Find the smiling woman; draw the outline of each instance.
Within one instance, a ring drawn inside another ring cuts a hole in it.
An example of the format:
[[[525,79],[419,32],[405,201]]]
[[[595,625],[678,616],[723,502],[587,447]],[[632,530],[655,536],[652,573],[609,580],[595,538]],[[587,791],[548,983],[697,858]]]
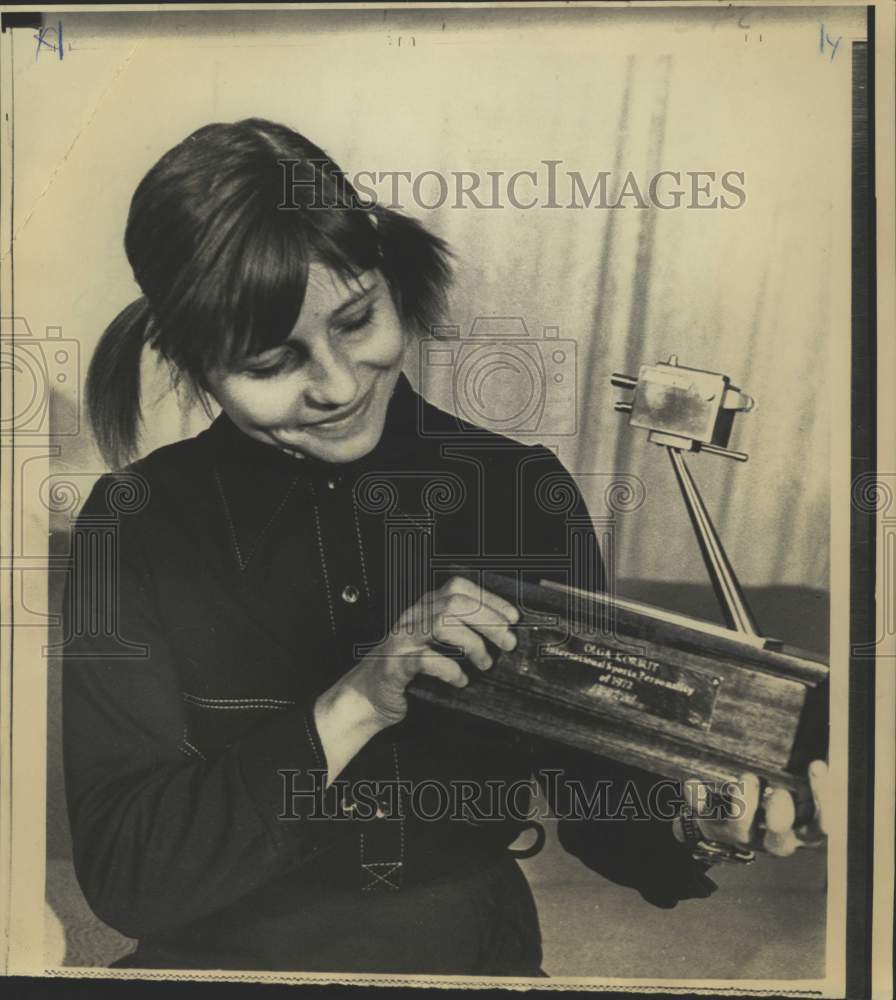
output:
[[[386,379],[373,378],[389,367],[397,377],[403,336],[427,330],[442,306],[449,277],[448,247],[413,220],[381,206],[365,206],[324,151],[291,129],[258,118],[237,123],[205,125],[164,155],[141,181],[131,202],[124,247],[143,296],[124,310],[108,328],[94,354],[86,386],[90,418],[105,458],[115,467],[134,454],[139,429],[139,357],[145,344],[154,349],[201,394],[243,375],[263,379],[265,399],[280,374],[307,386],[306,370],[325,377],[317,396],[284,419],[271,409],[251,433],[286,437],[288,447],[302,425],[350,411],[376,380],[377,415],[383,419]],[[306,185],[295,185],[291,205],[283,206],[284,175],[307,178]],[[356,385],[343,380],[353,357],[358,357],[364,378]]]
[[[143,296],[109,325],[91,361],[87,389],[92,428],[110,465],[117,468],[138,449],[140,359],[148,345],[223,412],[198,436],[168,445],[100,479],[80,514],[72,548],[77,565],[69,576],[63,692],[66,787],[76,871],[87,901],[99,917],[140,944],[123,965],[138,967],[540,976],[541,942],[533,896],[509,847],[524,828],[533,770],[553,775],[545,793],[561,814],[560,842],[588,866],[664,908],[714,891],[685,834],[748,844],[760,791],[755,779],[746,786],[747,809],[723,818],[632,815],[619,802],[652,801],[649,777],[406,697],[417,674],[462,688],[515,645],[519,608],[456,568],[465,561],[518,572],[518,579],[600,587],[603,567],[582,495],[553,452],[482,430],[432,406],[413,390],[401,369],[409,341],[437,318],[448,279],[448,250],[437,237],[391,210],[358,206],[337,167],[314,144],[282,125],[250,120],[204,127],[162,157],[138,185],[124,244]],[[767,800],[765,848],[784,855],[795,848],[792,803],[784,792]],[[280,205],[282,162],[310,171],[309,197],[328,189],[327,208]],[[458,808],[423,808],[422,788]],[[586,782],[585,800],[559,801],[558,794]],[[574,559],[569,523],[591,561]],[[114,522],[114,550],[95,533]]]

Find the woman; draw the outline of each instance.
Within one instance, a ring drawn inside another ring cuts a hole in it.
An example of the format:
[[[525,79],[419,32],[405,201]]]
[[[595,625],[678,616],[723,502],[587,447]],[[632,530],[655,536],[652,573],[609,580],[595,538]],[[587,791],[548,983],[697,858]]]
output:
[[[114,577],[71,588],[64,686],[66,781],[77,873],[89,904],[102,919],[140,943],[128,966],[510,975],[540,974],[540,936],[532,895],[508,847],[526,825],[506,798],[538,765],[577,775],[644,779],[406,698],[406,686],[419,673],[459,687],[513,644],[517,607],[448,567],[473,556],[513,557],[525,576],[570,580],[565,513],[533,501],[546,476],[564,484],[579,514],[586,509],[570,477],[548,449],[521,445],[458,421],[421,400],[400,371],[408,340],[438,317],[449,276],[448,249],[417,223],[380,207],[364,206],[324,152],[288,128],[260,120],[203,127],[161,158],[141,182],[132,201],[124,245],[143,296],[114,320],[97,346],[88,377],[88,402],[95,435],[110,465],[120,468],[137,447],[140,357],[148,344],[204,401],[211,397],[223,411],[207,430],[101,478],[83,509],[76,532],[82,563],[72,580],[90,579],[91,532],[115,519]],[[676,821],[602,822],[587,819],[561,822],[560,840],[589,866],[662,906],[713,891]],[[789,796],[777,792],[767,803],[767,849],[787,854],[795,845]],[[758,788],[751,782],[744,816],[702,824],[702,834],[740,845],[749,839]],[[498,789],[497,808],[439,809],[444,790],[476,794]],[[437,800],[403,810],[380,789],[427,785]]]

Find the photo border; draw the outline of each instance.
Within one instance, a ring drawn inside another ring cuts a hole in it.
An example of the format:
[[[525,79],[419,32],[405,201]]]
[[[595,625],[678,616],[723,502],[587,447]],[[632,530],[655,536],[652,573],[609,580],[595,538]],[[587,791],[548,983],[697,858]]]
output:
[[[882,607],[875,600],[875,581],[880,581],[881,510],[860,510],[854,502],[850,506],[849,747],[847,882],[844,985],[847,996],[871,995],[875,846],[879,865],[887,869],[879,838],[889,835],[875,823],[875,795],[881,812],[880,793],[893,769],[887,757],[875,759],[875,744],[880,754],[881,730],[874,716],[881,711],[881,695],[893,687],[880,684],[881,663],[869,670],[869,658],[856,655],[856,646],[894,638],[881,631]],[[856,192],[857,159],[854,145],[851,335],[851,488],[859,477],[878,476],[877,449],[893,437],[876,431],[875,417],[882,421],[886,414],[878,385],[890,370],[878,371],[878,306],[884,298],[882,312],[890,319],[891,281],[877,281],[891,252],[892,222],[879,223],[888,205],[880,193],[892,186],[880,182],[881,157],[893,164],[889,151],[882,153],[876,140],[876,125],[893,105],[889,90],[881,101],[877,55],[892,39],[892,8],[882,17],[880,5],[866,5],[869,32],[866,82],[869,143],[864,153],[868,181],[864,197]],[[17,820],[13,812],[13,716],[31,718],[34,701],[13,707],[13,659],[18,644],[10,627],[0,632],[0,733],[4,752],[0,756],[0,863],[9,874],[7,891],[0,902],[0,924],[5,927],[6,960],[12,972],[18,963],[8,961],[14,946],[12,906],[22,889],[13,872]],[[67,971],[44,970],[58,981],[82,980],[94,986],[104,979],[149,981],[158,978],[218,983],[233,981],[244,983],[312,982],[320,976],[259,973],[248,977],[179,971],[175,974],[106,970],[73,968],[71,977]],[[158,9],[156,4],[18,7],[15,11],[3,11],[3,33],[31,25],[38,12]],[[0,271],[0,312],[15,316],[14,252],[5,253],[12,244],[12,210],[3,224],[4,261]],[[641,981],[610,980],[604,984],[576,983],[575,988],[674,992],[719,992],[719,984],[691,981],[678,988],[667,982],[648,990]],[[309,5],[215,5],[169,4],[179,10],[285,10]],[[9,477],[15,454],[14,442],[6,463],[0,457],[0,480],[6,496],[14,496],[15,482]],[[12,73],[0,69],[0,101],[5,109],[14,98]],[[314,4],[329,9],[384,7],[439,7],[443,4]],[[349,977],[326,982],[408,982],[411,977]],[[0,544],[11,550],[11,524],[3,504]],[[3,573],[3,607],[14,615],[11,580]],[[2,189],[3,202],[14,203],[14,171]],[[710,4],[643,3],[637,8],[717,6]],[[470,6],[562,7],[563,4],[475,4]],[[812,4],[749,3],[740,7],[821,6]],[[766,990],[741,990],[739,985],[728,991],[743,995],[766,994]],[[537,985],[538,990],[568,989],[565,983]],[[482,987],[496,984],[479,980],[465,985]],[[513,988],[513,980],[500,981],[500,988]],[[871,262],[865,273],[856,261]],[[839,509],[832,503],[833,526]],[[877,242],[886,229],[886,246]],[[887,448],[888,462],[894,461],[893,451]],[[877,212],[872,193],[878,191]],[[613,3],[590,6],[631,6]],[[14,155],[14,144],[3,155]],[[847,3],[829,6],[860,6]]]

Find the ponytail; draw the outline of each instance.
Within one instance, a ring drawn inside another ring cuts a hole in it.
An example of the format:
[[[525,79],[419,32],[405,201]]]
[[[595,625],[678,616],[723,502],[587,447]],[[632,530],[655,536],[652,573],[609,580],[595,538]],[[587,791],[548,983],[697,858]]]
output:
[[[96,442],[105,461],[113,469],[119,468],[129,460],[135,451],[138,439],[141,409],[140,370],[142,350],[149,333],[151,315],[146,299],[141,297],[123,310],[105,330],[93,354],[88,370],[85,389],[87,413]]]

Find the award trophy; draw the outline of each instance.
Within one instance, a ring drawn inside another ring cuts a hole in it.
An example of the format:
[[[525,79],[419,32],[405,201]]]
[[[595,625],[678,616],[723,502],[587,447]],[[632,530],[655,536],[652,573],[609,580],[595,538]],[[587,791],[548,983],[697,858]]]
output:
[[[470,577],[521,608],[515,649],[499,653],[488,672],[472,671],[471,682],[460,690],[419,675],[409,688],[416,696],[676,780],[695,778],[722,785],[751,770],[768,785],[787,788],[795,795],[798,822],[810,819],[814,808],[805,773],[810,760],[827,755],[827,665],[814,656],[761,635],[685,460],[684,452],[702,452],[744,462],[748,455],[727,448],[735,413],[752,409],[753,401],[721,374],[680,366],[675,355],[666,363],[642,366],[637,377],[614,374],[612,385],[632,392],[632,399],[614,404],[632,427],[647,431],[649,441],[667,450],[727,628],[601,592],[582,591],[545,580],[535,585],[484,571]]]

